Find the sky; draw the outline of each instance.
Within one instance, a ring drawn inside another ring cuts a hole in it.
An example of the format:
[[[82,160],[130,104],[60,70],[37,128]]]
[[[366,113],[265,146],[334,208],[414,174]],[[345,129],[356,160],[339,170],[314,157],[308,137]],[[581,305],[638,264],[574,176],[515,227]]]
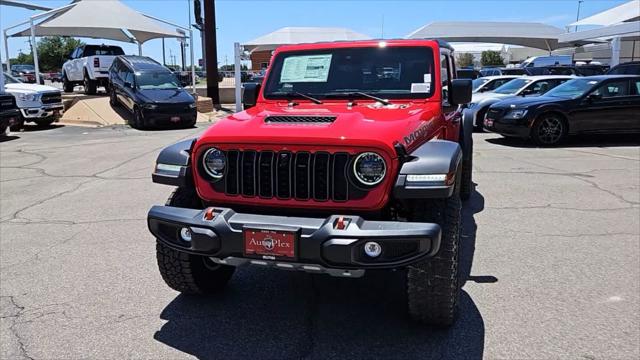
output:
[[[216,0],[216,9],[218,60],[219,64],[233,63],[233,43],[248,41],[283,27],[290,26],[343,27],[377,38],[402,38],[423,25],[436,21],[515,21],[540,22],[563,28],[576,20],[578,0],[548,0],[458,1],[454,0],[444,1],[421,0],[405,1],[386,1],[364,0],[322,1],[300,0],[272,1]],[[190,0],[121,0],[135,10],[187,27],[193,16],[188,10]],[[0,28],[4,29],[24,20],[38,12],[0,5]],[[580,19],[622,4],[627,0],[583,0],[580,9]],[[143,54],[162,62],[162,40],[150,40],[143,45]],[[25,53],[29,51],[28,38],[12,38],[8,41],[10,57],[15,57],[21,49]],[[180,64],[180,46],[176,39],[165,39],[166,61],[171,64],[170,55],[174,55]],[[137,54],[137,46],[133,44],[97,39],[82,39],[88,43],[116,44],[122,46],[127,54]],[[20,0],[53,8],[66,5],[72,1],[48,0]],[[201,58],[202,51],[199,31],[194,31],[194,49],[197,59]],[[4,62],[4,40],[0,38],[0,48]]]

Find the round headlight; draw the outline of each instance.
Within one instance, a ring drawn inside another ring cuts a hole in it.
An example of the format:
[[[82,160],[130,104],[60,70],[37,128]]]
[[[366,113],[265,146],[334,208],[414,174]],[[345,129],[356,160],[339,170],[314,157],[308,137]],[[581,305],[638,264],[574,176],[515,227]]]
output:
[[[221,151],[215,148],[212,148],[207,150],[204,154],[203,159],[203,167],[206,173],[210,176],[215,179],[219,179],[223,177],[226,164],[226,158],[225,154]]]
[[[355,177],[363,184],[369,186],[377,185],[383,180],[386,173],[386,165],[384,159],[378,154],[371,152],[366,152],[357,156],[354,162],[353,169]]]

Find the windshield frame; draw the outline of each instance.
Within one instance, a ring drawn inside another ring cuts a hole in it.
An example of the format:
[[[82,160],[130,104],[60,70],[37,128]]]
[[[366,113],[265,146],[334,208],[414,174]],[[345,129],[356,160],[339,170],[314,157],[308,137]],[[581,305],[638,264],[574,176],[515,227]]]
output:
[[[280,82],[281,72],[285,58],[293,56],[322,55],[326,55],[331,54],[334,59],[336,52],[342,52],[350,50],[355,51],[365,50],[374,51],[382,48],[375,46],[333,47],[321,48],[314,48],[276,52],[272,59],[265,79],[262,84],[261,96],[264,100],[273,101],[289,100],[292,98],[305,100],[304,98],[291,93],[299,92],[322,100],[329,99],[345,100],[350,99],[352,94],[360,92],[391,100],[425,100],[434,98],[437,93],[436,75],[438,63],[436,57],[437,50],[430,46],[424,45],[413,45],[409,46],[399,45],[394,45],[383,48],[388,51],[420,48],[419,49],[426,52],[428,57],[432,60],[427,60],[427,65],[431,64],[432,68],[436,70],[431,71],[431,85],[429,93],[412,93],[409,91],[401,93],[393,93],[393,91],[401,91],[396,89],[386,89],[391,91],[383,92],[376,89],[359,88],[359,89],[335,86],[335,89],[327,89],[323,92],[307,92],[294,89],[290,92],[276,91]],[[384,68],[383,64],[378,64],[380,68]],[[337,94],[344,92],[344,96]],[[330,65],[333,66],[333,59]],[[425,69],[425,74],[428,70],[429,69]]]

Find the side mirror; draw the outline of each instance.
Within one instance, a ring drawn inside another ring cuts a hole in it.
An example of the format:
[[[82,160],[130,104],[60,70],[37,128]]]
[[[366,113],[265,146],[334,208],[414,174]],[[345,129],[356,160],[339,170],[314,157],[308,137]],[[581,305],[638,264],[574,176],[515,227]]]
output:
[[[131,88],[133,88],[133,84],[131,82],[125,81],[124,83],[124,87]]]
[[[472,98],[472,80],[468,79],[454,79],[451,83],[451,87],[449,90],[450,102],[454,105],[460,105],[470,103]]]
[[[245,110],[250,108],[256,105],[259,93],[260,93],[261,85],[260,83],[244,83],[243,86],[244,90],[243,95],[243,107]]]
[[[589,94],[586,99],[587,99],[588,102],[591,102],[603,99],[601,94],[597,94],[591,93],[593,94]]]

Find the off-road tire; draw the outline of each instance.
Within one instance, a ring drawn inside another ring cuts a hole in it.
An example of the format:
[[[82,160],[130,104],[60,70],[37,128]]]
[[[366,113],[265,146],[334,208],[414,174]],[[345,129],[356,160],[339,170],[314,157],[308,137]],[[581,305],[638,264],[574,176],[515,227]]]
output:
[[[193,295],[211,294],[219,291],[224,288],[235,271],[235,267],[216,264],[206,257],[179,252],[165,245],[157,239],[156,244],[156,256],[159,270],[164,281],[171,288],[184,294]],[[172,194],[165,205],[169,206],[200,209],[202,204],[192,189],[178,188]]]
[[[434,257],[408,266],[406,275],[408,310],[411,318],[425,324],[444,327],[452,325],[457,315],[460,286],[458,277],[459,261],[458,257],[461,226],[461,204],[458,181],[453,195],[445,199],[418,200],[414,202],[410,221],[431,222],[439,224],[442,229],[441,244],[438,252]]]
[[[95,95],[97,92],[97,81],[95,80],[90,79],[87,73],[85,72],[83,84],[84,86],[84,93],[87,95]]]
[[[66,73],[64,73],[63,76],[63,91],[66,93],[70,93],[74,91],[74,83],[70,82],[67,77]]]

